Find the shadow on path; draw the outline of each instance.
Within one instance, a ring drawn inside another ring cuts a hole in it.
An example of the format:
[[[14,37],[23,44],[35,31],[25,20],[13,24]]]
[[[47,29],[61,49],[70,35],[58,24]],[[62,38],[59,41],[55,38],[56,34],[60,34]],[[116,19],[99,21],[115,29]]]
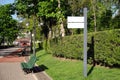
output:
[[[33,67],[33,72],[36,73],[44,71],[47,69],[49,69],[44,65],[43,64],[38,66]]]

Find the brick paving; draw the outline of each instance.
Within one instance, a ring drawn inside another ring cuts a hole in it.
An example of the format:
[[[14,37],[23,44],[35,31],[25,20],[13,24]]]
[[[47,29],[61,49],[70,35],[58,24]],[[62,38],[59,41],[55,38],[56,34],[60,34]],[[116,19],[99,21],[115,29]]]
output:
[[[28,56],[23,57],[25,56],[23,56],[21,57],[16,54],[22,51],[21,50],[20,48],[9,48],[7,49],[0,49],[0,80],[53,80],[43,71],[36,72],[34,73],[30,73],[25,75],[25,73],[21,68],[20,62],[22,62],[27,59],[28,59]]]
[[[16,62],[17,63],[0,63],[0,80],[35,80],[33,76],[33,74],[29,74],[25,75],[20,66],[20,63]]]
[[[23,62],[25,57],[18,57],[20,58],[16,57],[2,57],[4,58],[0,58],[0,63],[1,63],[12,62],[10,63],[15,62]]]
[[[8,62],[23,62],[25,57],[19,57],[18,54],[19,53],[22,51],[22,48],[17,48],[11,47],[13,48],[1,49],[0,50],[0,57],[1,55],[0,59],[0,63],[3,62],[1,63]]]

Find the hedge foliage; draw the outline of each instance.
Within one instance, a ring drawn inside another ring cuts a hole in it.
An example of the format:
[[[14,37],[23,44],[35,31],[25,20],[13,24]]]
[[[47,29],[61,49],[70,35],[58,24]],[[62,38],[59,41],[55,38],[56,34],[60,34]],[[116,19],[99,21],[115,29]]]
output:
[[[120,30],[118,29],[119,30],[114,30],[104,31],[93,33],[88,33],[88,48],[87,52],[88,56],[88,61],[89,63],[93,63],[94,61],[99,64],[103,65],[107,65],[111,66],[116,65],[120,65]],[[51,52],[54,56],[67,58],[74,59],[81,59],[82,61],[83,57],[83,35],[73,35],[71,36],[67,36],[61,39],[62,38],[56,38],[51,41],[49,42],[51,42],[50,49]]]

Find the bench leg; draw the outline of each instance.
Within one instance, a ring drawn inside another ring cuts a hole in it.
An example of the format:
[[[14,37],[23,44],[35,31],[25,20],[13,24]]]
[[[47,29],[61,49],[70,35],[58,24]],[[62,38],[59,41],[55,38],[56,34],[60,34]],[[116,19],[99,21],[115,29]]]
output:
[[[28,69],[28,73],[31,73],[32,71],[32,69]]]
[[[25,75],[28,74],[27,71],[27,69],[23,69]]]
[[[23,69],[26,74],[31,73],[34,71],[31,69]]]

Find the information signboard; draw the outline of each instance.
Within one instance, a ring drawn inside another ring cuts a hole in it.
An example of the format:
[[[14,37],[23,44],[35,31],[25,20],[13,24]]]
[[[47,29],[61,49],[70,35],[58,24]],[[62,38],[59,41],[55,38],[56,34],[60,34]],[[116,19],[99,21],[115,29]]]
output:
[[[67,27],[70,28],[84,28],[84,17],[72,16],[68,16],[67,19]]]
[[[84,8],[84,16],[83,17],[73,16],[68,16],[67,19],[67,27],[70,28],[84,28],[84,45],[83,43],[84,50],[83,51],[84,55],[83,64],[84,62],[83,68],[84,66],[84,70],[83,74],[84,72],[84,77],[87,77],[87,8]]]

